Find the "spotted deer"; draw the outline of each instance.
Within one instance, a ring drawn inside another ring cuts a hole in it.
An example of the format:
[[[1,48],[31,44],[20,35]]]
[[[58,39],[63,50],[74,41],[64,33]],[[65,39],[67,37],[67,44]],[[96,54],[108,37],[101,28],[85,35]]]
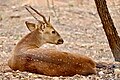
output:
[[[51,49],[47,49],[39,48],[41,46],[46,43],[54,44],[58,45],[59,44],[63,44],[64,41],[63,40],[59,34],[53,27],[50,22],[50,16],[48,22],[45,17],[32,7],[31,6],[27,6],[26,8],[31,14],[38,22],[38,24],[30,23],[29,22],[25,22],[27,26],[27,27],[30,31],[30,33],[28,34],[23,38],[19,41],[15,47],[12,52],[13,54],[9,61],[8,62],[9,67],[14,70],[27,71],[29,72],[42,74],[52,76],[72,76],[76,74],[84,75],[95,74],[96,74],[96,66],[94,61],[86,56],[81,55],[76,53],[63,52]],[[39,15],[43,18],[43,21],[41,21],[34,16],[30,11],[29,8],[36,12]]]

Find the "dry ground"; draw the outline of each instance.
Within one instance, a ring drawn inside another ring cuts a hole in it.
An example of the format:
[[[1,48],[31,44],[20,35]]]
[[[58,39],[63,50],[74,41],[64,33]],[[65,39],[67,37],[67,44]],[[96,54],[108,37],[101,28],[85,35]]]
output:
[[[94,60],[100,62],[115,63],[114,60],[113,56],[111,52],[101,23],[93,0],[80,0],[82,1],[76,0],[57,0],[54,2],[54,6],[51,2],[49,8],[44,1],[45,0],[39,0],[44,2],[39,3],[35,3],[29,2],[29,4],[30,4],[37,9],[42,13],[48,17],[49,15],[51,16],[51,20],[54,26],[61,35],[65,41],[64,44],[58,46],[54,45],[47,44],[41,47],[57,49],[63,51],[72,52],[76,52],[80,54],[86,55],[90,57]],[[7,61],[11,55],[11,51],[18,41],[25,35],[29,32],[24,23],[26,21],[34,21],[34,20],[30,14],[24,9],[23,5],[24,5],[26,1],[22,0],[0,0],[0,80],[51,80],[120,80],[120,67],[112,68],[108,68],[98,69],[98,75],[85,76],[77,75],[76,75],[72,77],[53,77],[42,75],[35,74],[24,72],[20,72],[18,71],[16,72],[12,71],[12,73],[7,65]],[[120,0],[109,0],[108,3],[109,10],[119,34],[120,30],[120,17],[119,19],[120,13]]]

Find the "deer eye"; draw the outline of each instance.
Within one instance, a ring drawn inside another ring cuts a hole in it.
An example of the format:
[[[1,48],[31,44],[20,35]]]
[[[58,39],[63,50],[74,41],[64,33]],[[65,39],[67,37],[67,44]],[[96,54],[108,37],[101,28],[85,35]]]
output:
[[[52,34],[55,34],[57,32],[53,31],[52,30]]]

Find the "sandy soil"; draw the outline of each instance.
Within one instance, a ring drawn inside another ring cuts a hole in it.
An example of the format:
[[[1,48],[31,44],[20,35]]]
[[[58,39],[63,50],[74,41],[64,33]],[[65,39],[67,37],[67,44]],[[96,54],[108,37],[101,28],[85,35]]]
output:
[[[63,51],[72,52],[82,54],[90,57],[94,60],[100,62],[115,63],[113,56],[111,52],[101,23],[99,17],[97,13],[96,7],[93,0],[80,0],[84,2],[80,2],[79,0],[58,0],[54,1],[54,5],[51,1],[49,5],[45,5],[48,3],[43,0],[39,0],[44,2],[29,2],[22,0],[0,0],[0,80],[20,80],[18,79],[27,80],[55,80],[115,80],[113,79],[119,80],[120,78],[120,67],[112,68],[106,68],[98,69],[98,75],[85,76],[77,75],[76,75],[72,77],[52,77],[43,75],[33,74],[32,73],[16,71],[16,72],[12,71],[8,71],[10,70],[8,66],[7,67],[7,62],[9,58],[11,55],[11,51],[19,40],[29,32],[24,23],[26,21],[35,21],[31,15],[25,10],[23,5],[27,4],[31,5],[45,15],[46,17],[51,16],[51,21],[56,29],[60,33],[63,38],[65,42],[64,44],[58,46],[49,44],[44,45],[41,47],[57,49]],[[120,13],[120,0],[110,0],[108,1],[108,5],[110,12],[110,13],[113,19],[118,32],[120,35],[120,17],[119,19]]]

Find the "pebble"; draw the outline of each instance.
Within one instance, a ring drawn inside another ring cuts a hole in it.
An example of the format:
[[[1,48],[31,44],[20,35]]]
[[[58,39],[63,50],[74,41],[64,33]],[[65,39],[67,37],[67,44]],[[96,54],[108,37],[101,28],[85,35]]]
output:
[[[15,6],[10,7],[13,9],[14,9],[17,7]]]
[[[120,76],[120,69],[114,69],[114,72],[115,74],[119,74]]]
[[[57,77],[53,77],[54,80],[59,80],[59,78]]]
[[[104,74],[103,71],[99,71],[101,72],[97,73],[101,76],[105,75]]]
[[[28,76],[31,76],[32,74],[33,73],[29,73]]]
[[[35,74],[33,74],[32,77],[36,78],[39,77]]]
[[[7,75],[13,74],[9,72],[8,72],[4,74]]]

